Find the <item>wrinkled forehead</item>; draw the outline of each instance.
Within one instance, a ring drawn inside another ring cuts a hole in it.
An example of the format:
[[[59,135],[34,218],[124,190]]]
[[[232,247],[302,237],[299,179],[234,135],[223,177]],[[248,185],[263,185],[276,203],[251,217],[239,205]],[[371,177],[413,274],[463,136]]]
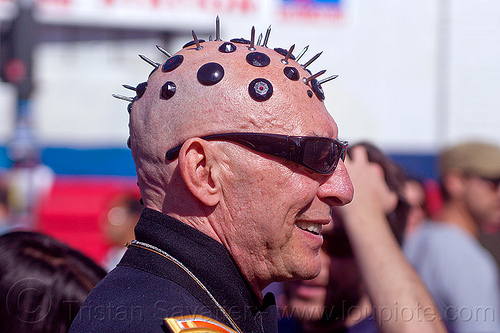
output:
[[[288,133],[293,130],[315,132],[313,124],[326,124],[332,128],[336,127],[324,105],[324,95],[321,77],[325,71],[312,72],[307,67],[318,57],[303,57],[310,60],[300,64],[293,54],[294,48],[272,48],[255,44],[249,40],[240,38],[227,41],[218,40],[203,42],[196,39],[184,46],[182,50],[171,56],[163,51],[167,59],[162,63],[150,62],[154,67],[147,82],[139,85],[136,90],[137,95],[134,101],[155,112],[165,113],[165,117],[196,121],[198,126],[214,128],[224,124],[226,131],[252,127],[275,132],[281,130]],[[336,135],[336,133],[322,133],[319,135]],[[333,76],[322,80],[331,80]],[[325,132],[336,132],[336,129]],[[212,134],[208,132],[199,134]]]

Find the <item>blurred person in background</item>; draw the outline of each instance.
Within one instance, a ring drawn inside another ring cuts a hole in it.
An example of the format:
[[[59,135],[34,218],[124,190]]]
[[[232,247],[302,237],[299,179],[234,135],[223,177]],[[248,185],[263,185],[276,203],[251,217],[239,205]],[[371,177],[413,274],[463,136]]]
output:
[[[116,267],[126,250],[126,244],[130,243],[135,238],[134,234],[134,230],[143,208],[140,202],[140,198],[134,193],[120,195],[113,199],[103,221],[101,226],[106,239],[111,245],[103,264],[104,268],[109,271]]]
[[[406,218],[405,237],[406,237],[415,231],[422,222],[427,218],[426,195],[425,189],[423,184],[421,181],[414,178],[408,178],[404,186],[404,196],[406,201],[409,205],[409,210],[407,220]]]
[[[2,332],[59,333],[67,332],[73,320],[90,291],[106,274],[105,270],[80,252],[73,249],[51,237],[40,233],[25,231],[14,231],[0,236],[0,327]]]
[[[497,265],[490,253],[482,247],[477,238],[484,224],[499,218],[500,212],[500,150],[498,146],[482,142],[465,142],[446,149],[440,155],[439,160],[444,204],[435,221],[426,221],[406,241],[404,245],[405,253],[424,281],[435,300],[443,318],[448,322],[454,332],[500,332],[500,295]]]
[[[404,197],[406,179],[402,169],[379,149],[368,143],[361,143],[349,149],[349,157],[346,161],[355,190],[355,196],[351,203],[343,207],[332,208],[333,223],[325,228],[323,233],[324,241],[321,251],[322,267],[320,274],[313,280],[285,282],[282,302],[284,306],[283,313],[287,318],[280,320],[280,332],[298,333],[343,332],[379,332],[379,327],[381,332],[445,332],[437,309],[410,264],[406,261],[400,248],[405,232],[405,225],[409,210],[409,206]]]
[[[43,164],[37,147],[29,145],[15,143],[8,147],[8,154],[14,163],[6,175],[7,179],[9,212],[9,222],[13,228],[22,229],[33,229],[35,226],[35,218],[34,213],[40,201],[50,193],[55,177],[53,170],[49,167]]]

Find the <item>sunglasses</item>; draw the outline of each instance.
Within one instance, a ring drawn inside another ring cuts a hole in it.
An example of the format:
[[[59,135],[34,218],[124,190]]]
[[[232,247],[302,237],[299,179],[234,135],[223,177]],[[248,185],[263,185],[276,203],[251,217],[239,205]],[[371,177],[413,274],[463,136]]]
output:
[[[500,187],[500,178],[493,178],[479,177],[483,180],[489,184],[493,190],[498,190]]]
[[[347,141],[339,141],[331,138],[308,136],[291,136],[275,134],[253,133],[226,133],[224,134],[217,134],[201,137],[201,139],[209,141],[212,140],[229,141],[243,145],[253,150],[285,159],[306,167],[313,171],[322,174],[329,174],[333,173],[340,159],[344,160],[346,155]],[[169,150],[166,154],[167,160],[173,160],[178,157],[179,152],[182,146],[182,144]]]
[[[497,191],[500,187],[500,178],[490,178],[481,176],[474,173],[465,173],[466,178],[467,177],[471,177],[479,179],[487,183],[492,189],[493,190]]]

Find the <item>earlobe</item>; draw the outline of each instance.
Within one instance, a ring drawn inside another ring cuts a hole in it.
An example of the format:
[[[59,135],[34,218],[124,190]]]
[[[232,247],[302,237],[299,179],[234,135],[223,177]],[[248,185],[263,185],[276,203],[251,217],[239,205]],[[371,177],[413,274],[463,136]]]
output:
[[[191,138],[185,142],[179,153],[178,166],[182,177],[186,185],[192,193],[197,198],[206,205],[211,207],[217,205],[219,201],[220,189],[218,185],[220,183],[214,179],[214,170],[215,162],[212,155],[213,151],[207,141],[197,138]]]

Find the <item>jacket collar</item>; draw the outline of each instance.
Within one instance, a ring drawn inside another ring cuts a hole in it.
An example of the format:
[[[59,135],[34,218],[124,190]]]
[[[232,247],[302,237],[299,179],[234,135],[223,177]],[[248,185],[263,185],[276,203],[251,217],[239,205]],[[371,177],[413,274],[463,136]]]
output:
[[[155,246],[166,252],[178,260],[190,270],[207,288],[217,300],[231,315],[236,322],[243,326],[254,326],[253,322],[260,326],[261,331],[274,331],[273,329],[269,330],[269,325],[277,326],[277,313],[273,294],[266,295],[261,306],[258,298],[253,292],[241,274],[226,248],[220,243],[194,228],[174,218],[152,209],[144,208],[135,230],[137,240]],[[240,327],[244,332],[251,331],[244,327]],[[243,303],[248,309],[241,309]],[[250,315],[248,310],[253,318],[245,318]]]

